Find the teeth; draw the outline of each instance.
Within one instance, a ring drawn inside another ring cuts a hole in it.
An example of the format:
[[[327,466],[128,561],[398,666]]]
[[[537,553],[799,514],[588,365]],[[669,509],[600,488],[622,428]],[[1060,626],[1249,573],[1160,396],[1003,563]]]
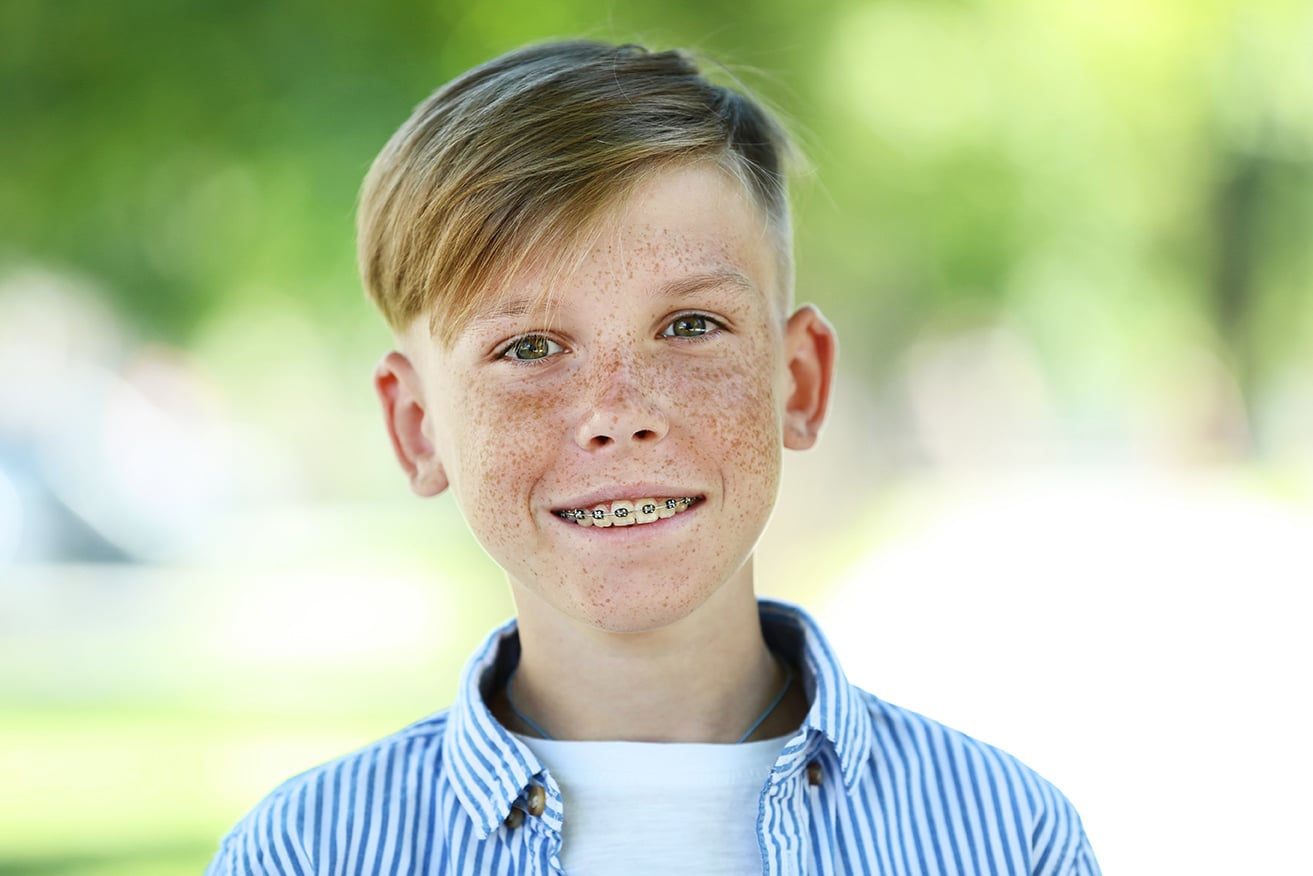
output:
[[[647,498],[632,500],[617,500],[611,503],[603,503],[587,509],[571,509],[554,512],[559,516],[580,526],[607,527],[622,527],[645,524],[672,517],[690,507],[698,501],[697,497],[661,498]]]
[[[619,500],[612,503],[611,512],[614,526],[631,526],[635,523],[634,512],[634,503],[623,500]]]

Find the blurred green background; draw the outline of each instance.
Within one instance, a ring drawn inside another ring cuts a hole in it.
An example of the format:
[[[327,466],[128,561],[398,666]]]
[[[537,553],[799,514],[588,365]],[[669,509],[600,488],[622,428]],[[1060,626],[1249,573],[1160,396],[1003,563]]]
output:
[[[222,833],[277,781],[447,704],[464,657],[511,608],[503,586],[448,502],[410,499],[378,424],[368,377],[389,336],[358,290],[353,247],[354,194],[373,155],[419,100],[464,68],[531,40],[579,35],[699,49],[727,63],[792,121],[812,166],[795,184],[799,298],[817,302],[840,328],[843,372],[834,422],[820,452],[789,460],[784,497],[764,548],[763,591],[840,611],[870,555],[892,556],[953,512],[1016,482],[1047,485],[1036,511],[984,512],[1004,540],[1086,502],[1091,484],[1132,484],[1109,509],[1158,507],[1138,485],[1228,510],[1180,532],[1181,557],[1229,539],[1259,581],[1313,583],[1313,237],[1313,7],[1305,0],[1066,0],[585,3],[574,1],[316,3],[0,0],[0,875],[199,873]],[[1133,843],[1118,844],[1116,811],[1091,807],[1060,781],[1103,834],[1106,859],[1136,860]],[[910,567],[926,569],[961,545],[949,539]],[[1000,587],[1021,573],[986,567],[973,573]],[[1238,541],[1251,511],[1275,522]],[[1112,662],[1102,672],[1131,674],[1143,664]],[[1069,592],[1056,604],[1065,611],[1090,594]],[[1286,590],[1263,597],[1283,616]]]

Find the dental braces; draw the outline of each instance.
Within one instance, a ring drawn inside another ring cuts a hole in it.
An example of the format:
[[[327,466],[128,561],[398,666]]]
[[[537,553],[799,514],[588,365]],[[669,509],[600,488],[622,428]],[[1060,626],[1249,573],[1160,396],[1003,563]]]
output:
[[[667,510],[686,509],[699,500],[697,497],[686,497],[665,499],[660,502],[645,503],[631,510],[623,507],[610,511],[601,508],[585,509],[568,509],[555,512],[561,519],[577,521],[589,518],[600,520],[610,517],[624,519],[633,514],[641,513],[650,515],[656,513],[658,508],[662,506]]]

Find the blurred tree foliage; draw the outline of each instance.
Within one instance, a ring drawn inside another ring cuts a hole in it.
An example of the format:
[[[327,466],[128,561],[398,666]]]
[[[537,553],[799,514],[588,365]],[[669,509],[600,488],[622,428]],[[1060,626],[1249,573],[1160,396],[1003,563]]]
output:
[[[815,170],[797,186],[801,296],[823,303],[842,324],[847,365],[877,382],[917,338],[963,323],[1005,321],[1032,341],[1061,391],[1098,394],[1134,383],[1139,372],[1170,366],[1170,350],[1184,341],[1218,350],[1252,398],[1292,369],[1308,368],[1313,319],[1313,9],[1303,0],[1156,0],[963,2],[959,0],[829,0],[815,4],[706,0],[607,6],[570,0],[359,3],[123,0],[2,0],[0,8],[0,254],[3,265],[45,264],[91,276],[139,333],[185,345],[202,326],[226,313],[290,306],[348,337],[368,316],[354,279],[352,217],[356,187],[374,153],[418,100],[460,70],[518,44],[555,35],[587,35],[691,46],[748,69],[747,80],[795,121]]]

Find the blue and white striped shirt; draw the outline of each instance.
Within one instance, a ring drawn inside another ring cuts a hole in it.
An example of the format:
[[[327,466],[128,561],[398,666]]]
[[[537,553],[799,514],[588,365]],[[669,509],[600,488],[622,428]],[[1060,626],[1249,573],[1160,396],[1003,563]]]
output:
[[[882,701],[850,685],[814,621],[797,607],[763,600],[760,613],[768,644],[800,668],[811,706],[804,723],[785,746],[760,795],[756,820],[764,874],[1044,874],[1050,876],[1099,876],[1099,869],[1075,809],[1053,786],[1011,756],[921,716]],[[231,831],[207,872],[209,876],[260,874],[481,874],[558,874],[563,808],[560,786],[534,754],[494,719],[482,695],[503,679],[520,655],[514,622],[495,632],[469,663],[454,705],[366,748],[294,777],[273,792]]]

